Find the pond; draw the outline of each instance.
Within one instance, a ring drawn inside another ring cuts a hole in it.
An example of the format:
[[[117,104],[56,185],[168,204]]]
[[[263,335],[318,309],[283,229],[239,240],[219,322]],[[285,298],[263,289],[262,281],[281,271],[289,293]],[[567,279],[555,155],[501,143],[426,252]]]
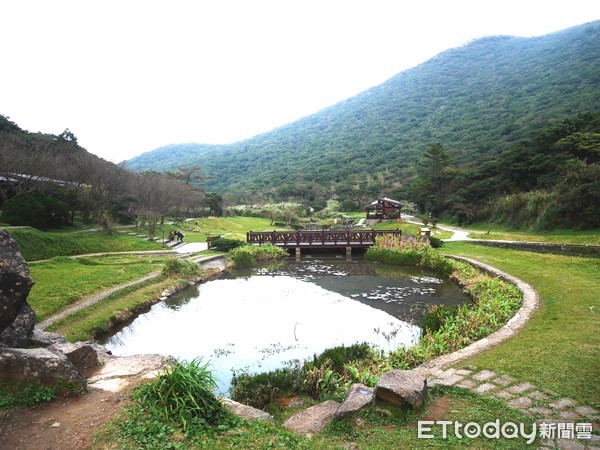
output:
[[[360,258],[308,258],[299,261],[290,258],[268,266],[226,272],[218,279],[184,289],[164,302],[160,302],[108,339],[104,345],[116,355],[147,353],[167,354],[188,360],[200,357],[210,365],[219,381],[219,391],[225,395],[230,385],[233,370],[254,373],[284,367],[289,361],[303,361],[331,347],[366,342],[385,351],[416,344],[421,336],[420,322],[428,305],[451,305],[464,303],[468,298],[452,283],[415,268],[401,268],[373,262]]]

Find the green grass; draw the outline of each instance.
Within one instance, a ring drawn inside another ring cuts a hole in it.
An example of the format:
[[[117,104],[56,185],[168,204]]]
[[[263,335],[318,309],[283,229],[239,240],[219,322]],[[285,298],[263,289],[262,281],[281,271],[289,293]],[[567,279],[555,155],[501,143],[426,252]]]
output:
[[[185,235],[184,242],[206,242],[207,236],[216,236],[220,235],[230,239],[237,239],[246,241],[246,233],[249,231],[261,231],[286,230],[290,228],[272,226],[269,219],[261,218],[238,216],[233,217],[218,217],[200,218],[175,224],[164,225],[165,239],[169,231],[182,230]],[[157,226],[157,236],[162,237],[162,229]],[[142,227],[141,231],[146,231]]]
[[[94,339],[108,334],[114,324],[114,319],[117,315],[122,317],[129,313],[134,314],[149,306],[159,298],[163,290],[174,285],[181,284],[182,281],[171,278],[159,277],[161,278],[149,281],[142,284],[119,291],[92,305],[87,308],[75,312],[49,326],[47,331],[62,333],[69,342],[84,341]]]
[[[415,224],[407,222],[388,221],[375,224],[372,228],[376,230],[394,230],[398,229],[402,230],[403,234],[409,233],[415,236],[419,236],[419,229],[422,225]],[[432,236],[436,237],[440,239],[447,239],[451,237],[453,233],[448,231],[442,230],[436,227],[429,227],[432,231]]]
[[[47,259],[57,256],[67,256],[105,252],[118,252],[162,249],[161,244],[130,236],[117,233],[95,232],[76,233],[68,232],[45,232],[32,228],[7,228],[8,233],[17,241],[24,258],[28,261],[34,261]]]
[[[37,320],[42,321],[64,309],[84,297],[90,296],[103,290],[141,278],[149,273],[162,267],[166,257],[143,257],[126,255],[122,256],[100,257],[73,259],[65,257],[56,257],[46,261],[30,264],[30,273],[35,282],[28,298],[29,303],[36,313]]]
[[[295,410],[281,408],[274,410],[275,424],[257,421],[240,421],[226,424],[223,430],[203,430],[184,433],[167,420],[158,420],[153,406],[140,410],[136,404],[116,420],[104,427],[96,437],[93,448],[105,448],[107,444],[118,440],[121,449],[141,446],[148,448],[154,445],[164,448],[215,449],[334,449],[349,448],[372,449],[461,448],[494,449],[519,449],[528,447],[525,439],[489,439],[482,437],[477,439],[459,438],[449,428],[447,438],[442,438],[441,426],[432,426],[433,439],[418,439],[417,421],[422,420],[447,420],[458,421],[463,424],[475,422],[481,425],[498,420],[502,423],[523,423],[528,432],[532,427],[532,420],[515,409],[507,408],[498,401],[471,393],[463,389],[435,387],[431,389],[424,409],[402,408],[379,402],[365,408],[349,418],[333,420],[322,433],[310,438],[293,434],[281,425]],[[531,444],[534,449],[537,442]]]
[[[475,239],[504,240],[524,241],[533,242],[560,243],[591,245],[600,245],[600,230],[569,230],[559,229],[545,232],[537,231],[523,231],[511,230],[506,227],[496,225],[480,224],[475,224],[468,227],[470,231],[469,237]]]
[[[529,283],[540,295],[541,307],[521,332],[507,342],[472,359],[469,363],[478,367],[506,373],[539,386],[596,407],[600,406],[600,391],[595,380],[600,379],[600,302],[600,259],[525,252],[487,247],[464,242],[450,242],[443,247],[444,253],[471,257],[500,269]]]

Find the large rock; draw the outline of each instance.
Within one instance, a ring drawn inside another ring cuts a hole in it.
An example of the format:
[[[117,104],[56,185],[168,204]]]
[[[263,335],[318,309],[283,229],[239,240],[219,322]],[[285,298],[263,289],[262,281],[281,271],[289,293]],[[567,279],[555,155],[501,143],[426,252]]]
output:
[[[82,390],[86,388],[86,380],[77,370],[65,355],[52,352],[44,348],[30,349],[6,348],[0,348],[0,382],[37,382],[48,385],[53,385],[60,382],[71,382],[79,386]]]
[[[252,420],[261,420],[263,421],[274,422],[273,417],[268,413],[264,411],[232,400],[228,398],[221,398],[220,400],[224,407],[226,408],[234,414],[245,419]]]
[[[312,436],[312,435],[320,432],[333,418],[340,405],[336,401],[329,400],[322,403],[298,412],[293,415],[286,420],[283,425],[287,428],[296,433]]]
[[[18,246],[12,237],[4,230],[0,228],[0,334],[16,319],[26,301],[28,295],[34,282],[30,276],[28,267],[19,250]]]
[[[375,397],[400,406],[409,404],[417,408],[421,408],[425,401],[427,386],[426,376],[418,370],[399,370],[395,369],[383,374],[380,378],[375,389]]]
[[[27,302],[25,302],[15,320],[4,329],[0,335],[0,346],[25,348],[30,345],[30,341],[35,325],[35,314]]]
[[[94,344],[87,342],[77,342],[75,343],[58,343],[50,346],[47,348],[55,353],[58,352],[64,354],[80,373],[85,374],[94,369],[99,365],[99,361],[98,352]]]
[[[335,414],[335,418],[341,418],[349,415],[372,403],[374,399],[374,389],[358,383],[351,386],[344,400]]]
[[[39,330],[34,328],[33,332],[30,338],[30,342],[31,346],[36,347],[47,347],[53,344],[62,344],[67,342],[65,338],[62,334],[44,331]]]

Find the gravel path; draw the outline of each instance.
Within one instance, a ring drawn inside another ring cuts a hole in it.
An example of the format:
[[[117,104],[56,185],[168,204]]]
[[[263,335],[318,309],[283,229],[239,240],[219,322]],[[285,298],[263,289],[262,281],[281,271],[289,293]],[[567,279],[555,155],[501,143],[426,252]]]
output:
[[[151,272],[151,273],[143,278],[113,287],[98,294],[88,298],[69,308],[49,318],[45,321],[35,326],[36,330],[41,331],[63,318],[75,312],[88,307],[104,299],[114,293],[123,289],[140,284],[158,277],[161,275],[161,270]]]

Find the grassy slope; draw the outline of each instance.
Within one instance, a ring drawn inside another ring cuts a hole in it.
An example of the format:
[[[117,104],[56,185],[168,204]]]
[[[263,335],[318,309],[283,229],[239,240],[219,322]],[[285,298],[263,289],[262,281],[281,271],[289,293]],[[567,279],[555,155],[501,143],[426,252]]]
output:
[[[93,305],[83,310],[78,311],[58,321],[50,327],[48,331],[58,332],[64,335],[69,342],[92,340],[98,330],[109,332],[109,321],[118,311],[131,310],[137,310],[145,305],[150,305],[153,299],[160,297],[162,290],[177,283],[175,279],[161,277],[157,280],[147,282],[142,285],[129,288],[122,292],[120,291]]]
[[[160,268],[166,257],[145,258],[132,256],[121,256],[119,257],[106,257],[73,259],[62,257],[57,257],[47,261],[30,264],[30,273],[36,283],[33,287],[28,298],[29,303],[36,313],[37,321],[42,321],[62,310],[84,297],[93,295],[114,286],[141,278],[151,272]]]
[[[544,232],[522,231],[509,230],[508,228],[499,226],[492,226],[485,224],[479,224],[475,225],[469,225],[469,230],[473,230],[469,233],[469,237],[475,239],[506,240],[535,242],[562,243],[590,245],[600,245],[600,230],[568,230],[560,229]]]
[[[200,218],[176,224],[169,224],[164,226],[165,233],[165,237],[168,235],[169,231],[182,230],[185,235],[184,242],[206,242],[207,236],[213,236],[222,235],[230,239],[246,240],[246,232],[251,231],[267,231],[289,229],[285,228],[272,226],[269,219],[238,216],[233,217],[218,217]],[[162,233],[159,228],[158,235]]]
[[[6,228],[8,232],[17,242],[26,261],[33,261],[47,259],[57,256],[68,256],[92,253],[147,250],[155,250],[163,248],[160,244],[135,237],[103,232],[95,232],[75,233],[63,231],[44,232],[33,228]]]
[[[445,253],[472,257],[496,267],[529,283],[540,295],[541,306],[525,329],[509,341],[472,359],[469,363],[477,366],[512,375],[563,395],[597,406],[600,402],[600,391],[593,381],[600,379],[600,333],[600,259],[523,252],[504,249],[498,249],[460,242],[451,242],[442,247]]]

